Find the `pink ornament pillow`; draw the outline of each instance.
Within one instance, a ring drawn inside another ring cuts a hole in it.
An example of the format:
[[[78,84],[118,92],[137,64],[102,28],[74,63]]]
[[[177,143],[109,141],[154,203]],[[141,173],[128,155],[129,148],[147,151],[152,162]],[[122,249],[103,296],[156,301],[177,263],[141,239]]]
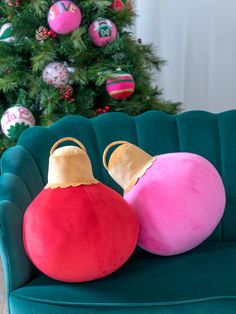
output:
[[[115,142],[108,146],[104,154],[104,163],[110,174],[115,180],[124,190],[124,198],[134,209],[139,219],[140,227],[138,245],[144,249],[155,254],[168,256],[182,253],[192,249],[198,245],[211,235],[223,216],[226,200],[224,186],[219,174],[212,164],[204,158],[198,155],[190,153],[171,153],[152,157],[134,145],[126,142]],[[108,166],[106,163],[106,155],[109,149],[116,144],[122,144],[111,155]]]

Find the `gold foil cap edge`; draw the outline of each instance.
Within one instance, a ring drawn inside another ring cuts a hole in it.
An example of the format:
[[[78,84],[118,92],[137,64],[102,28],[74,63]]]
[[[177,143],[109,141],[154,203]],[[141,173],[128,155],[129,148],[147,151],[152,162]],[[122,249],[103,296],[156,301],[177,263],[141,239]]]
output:
[[[124,193],[129,192],[132,188],[137,182],[146,172],[152,165],[154,161],[159,157],[156,156],[152,158],[142,169],[129,184],[124,190]]]
[[[95,179],[91,179],[91,180],[84,182],[77,182],[69,183],[71,182],[55,183],[49,183],[43,188],[45,189],[49,189],[49,188],[51,189],[62,188],[75,187],[83,185],[87,185],[98,184],[99,182],[99,181]]]

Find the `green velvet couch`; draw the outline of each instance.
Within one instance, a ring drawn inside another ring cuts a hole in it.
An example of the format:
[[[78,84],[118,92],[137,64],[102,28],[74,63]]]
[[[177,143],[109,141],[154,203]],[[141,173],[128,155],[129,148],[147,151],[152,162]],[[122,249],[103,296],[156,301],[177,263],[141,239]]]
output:
[[[172,116],[160,112],[152,111],[136,117],[130,117],[124,114],[116,113],[105,114],[91,120],[78,116],[65,117],[48,128],[36,127],[29,129],[23,133],[16,146],[6,151],[1,160],[0,197],[0,243],[1,255],[4,268],[8,306],[10,314],[104,314],[126,314],[130,313],[143,314],[205,314],[212,313],[217,314],[236,313],[236,110],[215,114],[199,111],[188,112]],[[138,145],[152,155],[180,151],[185,151],[200,154],[212,162],[221,174],[225,185],[227,196],[227,207],[222,221],[210,238],[197,248],[187,253],[172,257],[163,257],[155,256],[138,248],[126,265],[113,274],[103,279],[89,283],[73,284],[58,282],[47,277],[35,269],[25,254],[22,241],[22,220],[25,209],[46,183],[49,151],[55,141],[64,136],[76,137],[86,146],[93,165],[95,177],[120,192],[119,188],[108,175],[102,165],[101,159],[104,148],[113,140],[126,140]]]

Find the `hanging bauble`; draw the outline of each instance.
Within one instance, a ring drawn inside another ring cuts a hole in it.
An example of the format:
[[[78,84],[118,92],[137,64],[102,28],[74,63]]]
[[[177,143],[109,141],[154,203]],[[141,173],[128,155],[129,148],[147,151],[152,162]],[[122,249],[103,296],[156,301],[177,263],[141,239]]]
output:
[[[13,28],[11,23],[7,23],[3,24],[0,28],[0,42],[4,42],[9,43],[13,42],[15,39],[15,37],[13,35]]]
[[[130,9],[132,9],[132,4],[130,0],[113,0],[113,2],[111,6],[111,8],[115,10],[117,12],[118,12],[125,8]]]
[[[82,18],[81,13],[81,12],[78,6],[76,5],[71,1],[58,1],[52,5],[49,11],[48,18],[48,23],[53,31],[54,31],[59,34],[63,35],[71,33],[76,30],[80,26]]]
[[[108,79],[106,83],[106,88],[109,95],[113,98],[118,100],[122,100],[127,98],[131,96],[133,93],[135,89],[135,83],[133,78],[131,74],[125,72],[119,71],[118,71],[114,73],[113,77]]]
[[[34,117],[30,111],[30,110],[22,106],[14,106],[5,111],[1,119],[1,124],[2,132],[9,138],[13,140],[17,140],[21,133],[26,129],[31,126],[35,125],[35,121]]]
[[[62,63],[58,62],[54,62],[47,65],[44,70],[43,73],[42,77],[44,81],[50,85],[52,85],[57,88],[61,89],[68,85],[70,74],[68,70],[67,66]]]
[[[117,35],[117,30],[115,24],[111,21],[107,19],[103,18],[99,18],[99,19],[92,23],[89,28],[89,34],[91,39],[94,44],[100,47],[103,47],[115,40]]]

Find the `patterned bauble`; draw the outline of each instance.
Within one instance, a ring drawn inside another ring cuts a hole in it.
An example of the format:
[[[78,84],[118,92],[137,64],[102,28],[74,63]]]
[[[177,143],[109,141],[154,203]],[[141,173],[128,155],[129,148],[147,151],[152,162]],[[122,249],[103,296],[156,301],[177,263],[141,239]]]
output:
[[[17,140],[22,132],[29,127],[35,125],[35,121],[34,117],[30,111],[26,108],[21,106],[14,106],[5,111],[1,119],[1,124],[2,132],[9,138],[13,140]]]
[[[99,18],[99,19],[92,23],[89,28],[89,34],[91,39],[94,44],[100,47],[106,46],[108,44],[116,39],[117,34],[117,30],[115,24],[109,20],[104,18]]]
[[[131,9],[132,9],[132,5],[131,0],[113,0],[111,7],[113,9],[117,12],[118,12],[124,8]]]
[[[11,23],[7,23],[3,24],[0,28],[0,42],[4,42],[9,43],[13,42],[15,39],[15,37],[13,35],[13,28]]]
[[[63,35],[71,33],[76,30],[80,26],[82,18],[80,10],[78,6],[76,5],[71,1],[58,1],[52,5],[49,11],[48,18],[48,23],[52,30],[59,34]]]
[[[49,64],[45,67],[42,77],[47,84],[52,85],[57,88],[61,89],[68,85],[70,74],[68,70],[67,66],[62,63],[58,62],[54,62]]]
[[[113,77],[108,79],[106,83],[106,88],[109,95],[113,98],[119,100],[125,99],[131,96],[133,93],[135,89],[135,83],[133,77],[128,73],[120,71],[116,71]]]

